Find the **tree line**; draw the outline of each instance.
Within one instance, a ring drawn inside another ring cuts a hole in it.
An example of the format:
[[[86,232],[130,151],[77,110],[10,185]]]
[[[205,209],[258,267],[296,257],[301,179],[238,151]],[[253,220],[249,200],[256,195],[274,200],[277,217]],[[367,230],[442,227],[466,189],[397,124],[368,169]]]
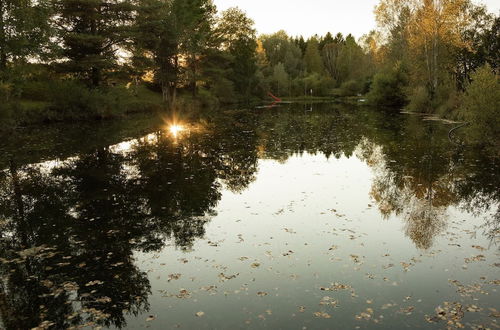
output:
[[[486,122],[477,118],[478,108],[498,109],[499,21],[499,17],[488,12],[485,7],[473,4],[471,0],[381,0],[375,10],[378,28],[357,40],[351,35],[334,34],[316,35],[305,40],[303,36],[291,37],[281,30],[273,34],[257,36],[253,21],[240,9],[234,7],[219,13],[211,0],[0,0],[0,96],[3,101],[0,107],[0,121],[5,126],[15,119],[27,122],[47,119],[113,116],[122,112],[137,111],[153,108],[161,103],[169,107],[182,106],[186,98],[200,105],[243,102],[261,99],[270,92],[280,97],[351,96],[366,94],[369,102],[375,105],[399,107],[407,105],[410,110],[421,112],[438,112],[447,115]],[[478,97],[474,91],[490,88],[490,98]]]

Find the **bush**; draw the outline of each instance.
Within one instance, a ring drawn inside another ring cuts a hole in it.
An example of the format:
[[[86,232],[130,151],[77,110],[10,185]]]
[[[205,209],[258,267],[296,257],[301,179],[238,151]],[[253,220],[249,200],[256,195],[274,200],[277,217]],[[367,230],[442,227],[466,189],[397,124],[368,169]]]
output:
[[[210,89],[211,94],[215,96],[222,104],[229,104],[237,102],[237,97],[235,91],[234,83],[230,80],[223,77],[219,77],[221,78],[214,82]]]
[[[373,105],[396,107],[405,105],[407,102],[406,96],[404,90],[407,84],[407,77],[402,66],[398,63],[393,68],[385,70],[376,74],[371,85],[371,89],[367,96],[368,102]]]
[[[334,86],[334,82],[332,78],[328,77],[322,76],[316,73],[313,73],[303,78],[298,78],[292,81],[292,95],[299,96],[312,96],[317,97],[326,96],[330,94]],[[312,89],[312,95],[310,94]]]
[[[85,85],[75,81],[56,82],[52,90],[50,100],[52,101],[51,112],[46,119],[55,120],[70,118],[70,119],[95,118],[107,118],[121,115],[129,111],[130,106],[134,104],[132,95],[123,87],[117,87],[97,89],[88,89]]]
[[[408,110],[419,113],[428,112],[433,108],[430,96],[427,89],[423,86],[419,86],[414,88],[410,95],[409,99]]]
[[[53,82],[49,81],[26,81],[19,85],[20,93],[21,98],[36,101],[47,101],[52,92],[51,91],[53,87]]]
[[[467,86],[460,109],[460,114],[463,119],[470,123],[467,135],[469,140],[474,143],[498,145],[500,143],[498,139],[500,135],[500,86],[498,76],[493,73],[490,65],[485,65],[477,70],[474,74],[471,75],[472,82]]]
[[[438,108],[437,112],[440,116],[453,119],[457,119],[458,117],[457,110],[460,108],[462,100],[462,94],[458,91],[453,88],[449,91],[447,96],[442,102]]]
[[[0,131],[6,130],[15,125],[13,118],[13,106],[10,101],[11,93],[12,89],[10,84],[0,83]]]
[[[363,82],[354,80],[349,80],[341,85],[340,90],[340,95],[343,96],[355,96],[362,92],[364,86]]]
[[[200,88],[197,96],[201,106],[204,107],[209,108],[213,108],[217,107],[219,102],[217,98],[213,95],[211,93],[208,89]]]

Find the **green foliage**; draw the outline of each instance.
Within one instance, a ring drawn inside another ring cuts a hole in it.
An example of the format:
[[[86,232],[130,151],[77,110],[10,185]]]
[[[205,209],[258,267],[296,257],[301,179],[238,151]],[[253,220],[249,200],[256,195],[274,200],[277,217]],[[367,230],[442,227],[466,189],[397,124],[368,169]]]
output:
[[[413,88],[413,89],[409,96],[409,103],[407,107],[410,111],[418,113],[423,113],[432,111],[432,104],[431,97],[428,90],[425,86],[418,86]]]
[[[282,63],[287,73],[293,76],[297,76],[300,72],[302,68],[302,52],[298,45],[287,35],[285,31],[277,31],[279,32],[269,35],[265,35],[261,37],[261,40],[266,53],[270,68],[274,67],[280,63]]]
[[[362,81],[353,80],[349,80],[341,85],[340,90],[340,94],[343,96],[355,96],[362,92],[364,87],[364,85]]]
[[[10,128],[14,125],[13,116],[13,106],[10,100],[12,90],[12,86],[8,84],[0,82],[0,131]]]
[[[77,81],[66,81],[64,82],[55,82],[52,88],[53,91],[49,98],[52,102],[48,119],[55,120],[70,119],[107,118],[119,116],[132,112],[153,110],[157,108],[158,100],[155,102],[147,101],[150,96],[146,95],[141,97],[145,91],[141,91],[138,95],[133,95],[132,91],[122,87],[112,87],[97,89],[89,89],[83,84]]]
[[[0,72],[6,69],[8,62],[14,61],[23,61],[30,57],[35,57],[39,59],[43,59],[49,44],[49,39],[51,32],[49,21],[51,10],[49,0],[1,0],[0,5]]]
[[[312,73],[322,74],[324,69],[323,62],[319,50],[319,41],[315,38],[310,38],[307,43],[307,47],[304,56],[304,61],[307,72]]]
[[[54,0],[53,7],[57,17],[58,37],[60,41],[62,58],[67,60],[59,64],[60,70],[71,73],[92,87],[98,87],[105,79],[105,73],[117,66],[117,47],[123,44],[132,15],[132,7],[129,0],[95,0],[91,1],[85,0]]]
[[[255,95],[255,89],[258,84],[257,71],[258,70],[256,53],[257,45],[256,32],[253,26],[254,23],[244,12],[237,8],[230,8],[221,14],[214,32],[224,51],[226,51],[230,56],[229,70],[230,74],[227,78],[233,83],[234,89],[240,101],[247,102]]]
[[[471,142],[478,143],[493,144],[499,147],[500,125],[500,118],[499,114],[500,108],[500,83],[498,75],[492,72],[492,68],[488,65],[484,65],[471,75],[472,81],[466,88],[460,112],[464,120],[470,123],[468,130],[468,137]]]
[[[393,68],[387,69],[378,73],[374,76],[370,91],[367,97],[370,104],[375,105],[394,107],[398,107],[404,105],[406,102],[406,97],[404,91],[407,84],[407,77],[401,64],[396,64]]]
[[[274,68],[273,74],[271,78],[272,79],[273,91],[277,93],[277,95],[284,95],[284,94],[288,95],[289,79],[289,77],[285,69],[284,65],[280,61]]]
[[[317,74],[318,73],[314,73],[307,76],[302,79],[297,80],[294,85],[298,87],[298,91],[297,96],[326,96],[330,94],[334,84],[333,80],[331,78]]]

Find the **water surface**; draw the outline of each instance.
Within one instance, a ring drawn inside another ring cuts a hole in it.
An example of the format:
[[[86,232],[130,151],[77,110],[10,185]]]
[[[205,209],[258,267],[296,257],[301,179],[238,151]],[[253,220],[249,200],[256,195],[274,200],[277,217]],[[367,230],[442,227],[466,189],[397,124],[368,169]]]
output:
[[[377,328],[497,328],[500,306],[498,288],[500,204],[498,151],[459,144],[460,133],[449,140],[450,124],[379,110],[329,104],[293,104],[270,109],[224,111],[216,115],[178,119],[186,128],[174,136],[163,119],[139,117],[117,122],[73,126],[63,125],[24,130],[1,140],[0,181],[0,327],[8,329],[102,327],[106,328],[201,329],[269,328],[274,329]]]

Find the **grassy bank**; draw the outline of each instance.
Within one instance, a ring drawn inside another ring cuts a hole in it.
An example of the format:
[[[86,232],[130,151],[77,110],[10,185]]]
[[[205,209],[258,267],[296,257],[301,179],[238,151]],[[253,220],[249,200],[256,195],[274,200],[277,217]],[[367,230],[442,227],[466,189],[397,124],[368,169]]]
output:
[[[153,113],[165,110],[165,106],[161,94],[143,85],[130,87],[122,86],[112,86],[96,90],[91,90],[74,82],[63,84],[50,83],[41,85],[36,82],[24,87],[21,92],[17,92],[7,86],[3,86],[3,95],[0,107],[0,132],[7,132],[17,127],[56,122],[67,122],[86,121],[119,118],[134,113]],[[178,104],[183,107],[193,107],[194,100],[181,94],[178,98]]]

